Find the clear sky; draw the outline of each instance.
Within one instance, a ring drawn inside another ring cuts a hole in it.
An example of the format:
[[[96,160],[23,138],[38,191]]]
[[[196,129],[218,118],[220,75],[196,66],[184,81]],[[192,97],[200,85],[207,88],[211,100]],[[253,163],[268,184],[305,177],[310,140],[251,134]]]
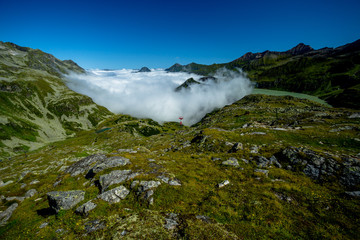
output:
[[[9,41],[19,45],[43,50],[62,60],[71,59],[84,68],[138,68],[145,66],[152,68],[166,68],[177,62],[183,64],[194,62],[205,64],[228,62],[237,58],[248,52],[259,52],[267,50],[281,51],[289,49],[301,42],[311,45],[315,49],[326,47],[335,47],[360,39],[360,0],[306,0],[298,1],[286,0],[282,1],[274,0],[265,1],[261,0],[222,0],[218,1],[174,0],[158,1],[154,0],[84,1],[51,0],[43,1],[29,0],[25,1],[9,0],[0,0],[0,41]]]

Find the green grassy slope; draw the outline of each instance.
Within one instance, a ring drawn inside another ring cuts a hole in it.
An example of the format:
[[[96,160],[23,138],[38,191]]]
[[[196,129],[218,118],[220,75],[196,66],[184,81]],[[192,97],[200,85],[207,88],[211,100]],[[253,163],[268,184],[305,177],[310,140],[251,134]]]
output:
[[[197,124],[191,127],[181,126],[177,123],[167,123],[160,125],[149,119],[138,119],[123,115],[112,116],[92,130],[78,132],[75,137],[49,145],[40,149],[0,162],[0,177],[4,182],[15,181],[0,189],[4,197],[0,205],[0,210],[4,210],[17,200],[5,200],[8,196],[22,196],[30,189],[37,188],[38,194],[21,202],[6,225],[0,228],[2,239],[76,239],[108,239],[112,238],[139,239],[313,239],[358,239],[360,210],[359,199],[347,195],[345,191],[359,190],[360,185],[346,186],[335,176],[323,176],[318,179],[310,179],[300,168],[288,169],[289,162],[280,158],[282,167],[258,167],[257,158],[277,156],[285,149],[303,149],[300,157],[308,157],[307,152],[314,152],[325,159],[332,159],[340,164],[348,159],[359,163],[360,135],[360,121],[353,110],[332,108],[304,99],[282,96],[250,95],[235,103],[208,114]],[[86,216],[75,214],[74,209],[61,211],[56,214],[48,212],[47,191],[85,190],[85,198],[79,205],[91,199],[98,206]],[[113,185],[109,189],[122,185],[130,190],[129,195],[119,203],[111,204],[95,197],[100,193],[96,183],[100,176],[116,169],[123,170],[129,169],[140,174],[133,179]],[[110,156],[120,156],[128,158],[132,164],[103,170],[92,178],[85,178],[85,174],[73,176],[65,172],[66,168],[87,156],[100,153]],[[149,204],[131,186],[134,180],[144,181],[159,180],[162,184],[154,190],[154,204]],[[180,181],[181,186],[172,186],[158,179],[159,175]],[[221,163],[232,157],[238,159],[239,167],[227,166]],[[93,232],[86,230],[89,225],[103,227]],[[172,228],[165,228],[172,218],[177,224]],[[229,184],[219,189],[217,185],[227,179]],[[242,145],[235,151],[230,151],[236,142]],[[269,171],[264,174],[258,168]],[[48,223],[46,227],[39,228],[44,223]],[[39,182],[30,185],[36,178]],[[360,170],[354,167],[355,172]]]
[[[63,74],[73,71],[80,73],[85,71],[71,60],[61,61],[51,55],[38,50],[18,46],[14,44],[0,42],[0,152],[0,156],[9,156],[37,148],[42,146],[47,143],[60,140],[72,135],[79,130],[90,129],[97,125],[103,119],[112,114],[106,109],[97,105],[88,97],[76,93],[67,88],[63,79]]]

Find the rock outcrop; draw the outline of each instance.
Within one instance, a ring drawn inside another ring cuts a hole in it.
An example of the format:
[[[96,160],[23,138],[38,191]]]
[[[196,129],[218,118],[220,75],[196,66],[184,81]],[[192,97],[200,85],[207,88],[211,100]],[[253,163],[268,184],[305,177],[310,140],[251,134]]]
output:
[[[51,208],[57,212],[61,210],[67,210],[72,208],[75,206],[84,199],[85,191],[75,190],[71,191],[65,191],[63,192],[59,191],[55,191],[47,193],[48,200],[50,208]]]

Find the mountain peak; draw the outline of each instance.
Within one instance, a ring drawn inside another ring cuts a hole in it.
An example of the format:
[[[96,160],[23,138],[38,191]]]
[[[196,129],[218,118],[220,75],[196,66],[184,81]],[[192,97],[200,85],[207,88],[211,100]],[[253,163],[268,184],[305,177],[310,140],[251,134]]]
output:
[[[305,45],[304,43],[300,43],[291,49],[285,52],[292,55],[299,55],[315,50],[309,45]]]

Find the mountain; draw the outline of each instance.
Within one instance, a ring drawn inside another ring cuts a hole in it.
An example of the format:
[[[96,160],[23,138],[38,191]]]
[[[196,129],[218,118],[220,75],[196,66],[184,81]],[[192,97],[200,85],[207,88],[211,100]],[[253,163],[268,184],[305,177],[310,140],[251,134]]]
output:
[[[151,70],[150,69],[146,67],[142,67],[138,72],[151,72]]]
[[[176,88],[175,91],[177,92],[182,90],[183,89],[187,89],[192,85],[196,84],[200,84],[201,83],[197,81],[192,78],[187,79],[184,83],[183,83]]]
[[[218,68],[225,67],[229,69],[241,68],[247,73],[249,78],[256,83],[258,88],[263,88],[290,91],[311,94],[317,96],[325,100],[330,104],[336,107],[347,107],[360,109],[360,39],[354,42],[335,48],[323,48],[316,51],[308,45],[301,43],[289,50],[283,52],[267,51],[260,53],[246,53],[241,57],[228,63],[220,64],[204,65],[193,63],[184,66],[177,64],[167,69],[169,71],[182,71],[195,73],[203,75],[213,75]]]
[[[0,161],[0,234],[3,239],[234,239],[357,239],[360,233],[360,223],[356,220],[360,214],[359,196],[360,182],[360,142],[359,137],[360,113],[353,110],[332,108],[313,102],[288,96],[249,95],[241,100],[208,114],[195,126],[188,127],[172,122],[161,125],[149,119],[138,119],[124,115],[114,115],[97,125],[95,129],[84,131],[72,138],[53,143],[41,149]]]
[[[82,130],[91,129],[106,117],[113,114],[103,107],[97,105],[88,97],[71,91],[65,84],[65,79],[64,75],[70,72],[85,73],[85,70],[80,67],[71,60],[62,61],[49,54],[37,49],[36,50],[26,47],[22,47],[12,43],[8,43],[0,42],[0,130],[0,156],[9,156],[41,147],[48,143],[67,138]]]

